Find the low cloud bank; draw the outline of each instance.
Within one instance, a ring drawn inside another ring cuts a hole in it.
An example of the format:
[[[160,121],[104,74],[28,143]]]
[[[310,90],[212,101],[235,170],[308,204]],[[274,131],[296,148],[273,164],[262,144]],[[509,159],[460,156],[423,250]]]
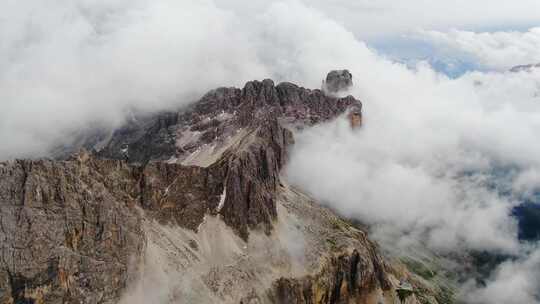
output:
[[[299,133],[287,171],[290,181],[345,216],[370,224],[372,236],[388,248],[399,250],[421,245],[440,252],[450,253],[471,250],[508,254],[517,259],[500,265],[484,287],[468,282],[461,292],[461,297],[469,303],[538,303],[539,266],[538,251],[527,250],[518,239],[517,219],[511,215],[513,208],[538,190],[538,174],[540,167],[538,136],[540,129],[540,111],[537,89],[540,74],[520,73],[486,74],[476,73],[454,80],[439,76],[426,67],[420,67],[418,71],[407,71],[410,82],[393,79],[382,80],[378,91],[358,90],[356,96],[370,96],[364,99],[364,127],[353,131],[344,117]]]
[[[364,126],[359,130],[352,130],[344,117],[299,133],[287,172],[290,181],[347,217],[357,219],[371,226],[372,236],[382,243],[398,249],[413,245],[423,244],[434,250],[450,253],[465,250],[485,251],[513,255],[517,260],[501,264],[485,286],[465,285],[461,297],[470,303],[537,303],[539,277],[534,272],[539,266],[536,252],[527,251],[518,239],[517,221],[511,214],[513,208],[538,189],[538,171],[540,167],[540,146],[537,141],[540,130],[540,110],[539,97],[540,71],[513,73],[470,73],[456,79],[450,79],[421,64],[414,70],[379,60],[363,62],[372,71],[381,72],[367,81],[362,74],[362,66],[353,66],[353,74],[357,75],[354,95],[364,100]],[[501,299],[495,289],[510,283],[511,293]]]
[[[455,248],[461,246],[473,249],[512,252],[519,248],[515,219],[510,216],[511,210],[523,196],[538,188],[536,173],[540,167],[540,147],[537,143],[540,108],[536,98],[539,74],[521,73],[486,74],[473,73],[454,80],[437,74],[428,67],[421,67],[416,71],[410,71],[400,66],[393,66],[407,75],[393,78],[392,73],[373,88],[358,90],[356,96],[370,96],[364,99],[365,125],[361,130],[352,131],[344,118],[300,133],[288,172],[290,178],[323,200],[331,202],[339,210],[373,224],[381,224],[386,229],[422,235],[435,247]],[[317,168],[325,174],[308,174],[312,168]]]
[[[538,284],[540,281],[540,250],[536,250],[514,261],[508,261],[500,265],[492,277],[488,279],[485,285],[479,286],[471,281],[466,283],[461,293],[461,297],[465,299],[469,303],[479,304],[488,303],[498,304],[515,303],[538,303],[540,295],[538,288]]]

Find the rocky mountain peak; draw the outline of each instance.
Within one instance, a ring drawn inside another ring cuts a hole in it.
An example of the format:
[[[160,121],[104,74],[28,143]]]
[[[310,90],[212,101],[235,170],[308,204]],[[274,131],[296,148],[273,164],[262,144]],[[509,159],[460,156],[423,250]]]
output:
[[[323,82],[323,90],[331,94],[335,94],[341,92],[347,91],[351,88],[353,84],[352,79],[352,74],[348,70],[344,69],[345,70],[333,70],[328,73],[325,80]]]
[[[277,120],[286,128],[298,129],[335,118],[352,107],[361,112],[361,102],[351,96],[340,98],[326,95],[320,90],[311,90],[287,82],[276,85],[272,80],[250,81],[242,89],[232,88],[218,88],[207,93],[199,101],[182,111],[158,113],[144,118],[137,122],[132,122],[114,131],[110,139],[97,153],[100,158],[124,159],[127,153],[130,162],[142,163],[159,160],[176,160],[187,163],[198,155],[203,145],[223,145],[237,134],[267,121]]]
[[[130,303],[134,302],[159,303],[318,303],[400,303],[396,289],[403,278],[412,278],[411,288],[427,288],[401,266],[395,267],[385,259],[366,233],[322,207],[300,191],[289,185],[281,173],[298,130],[348,113],[353,128],[361,124],[361,102],[351,96],[339,98],[289,83],[274,84],[273,80],[249,81],[243,88],[218,88],[207,93],[200,100],[184,110],[156,113],[135,118],[117,130],[97,149],[81,150],[65,160],[24,160],[0,163],[0,303]],[[332,87],[344,88],[353,81],[349,74],[341,72],[327,78]],[[404,303],[417,303],[413,294]],[[154,282],[157,278],[164,278],[165,282]],[[158,298],[145,298],[158,293]]]

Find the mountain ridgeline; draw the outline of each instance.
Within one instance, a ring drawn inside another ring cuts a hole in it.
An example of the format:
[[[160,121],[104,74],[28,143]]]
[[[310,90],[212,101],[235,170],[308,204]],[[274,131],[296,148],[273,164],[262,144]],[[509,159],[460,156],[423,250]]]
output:
[[[295,303],[300,304],[375,303],[449,303],[451,293],[417,275],[396,259],[383,255],[377,245],[368,239],[366,232],[317,204],[310,197],[288,184],[279,171],[286,165],[295,134],[299,130],[346,114],[355,132],[361,132],[362,104],[352,96],[338,97],[352,85],[352,75],[347,71],[333,71],[327,77],[321,90],[306,89],[291,83],[274,84],[273,80],[251,81],[242,88],[220,88],[210,91],[197,102],[182,111],[164,112],[134,118],[108,136],[95,136],[81,144],[85,148],[76,153],[66,153],[81,147],[64,147],[58,160],[19,160],[0,163],[0,303]]]

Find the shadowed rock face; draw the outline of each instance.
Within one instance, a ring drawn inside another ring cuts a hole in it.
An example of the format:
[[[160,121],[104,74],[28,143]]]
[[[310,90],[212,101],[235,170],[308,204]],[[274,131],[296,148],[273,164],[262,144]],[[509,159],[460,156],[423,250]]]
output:
[[[136,278],[137,266],[146,261],[149,248],[167,248],[165,255],[182,265],[182,274],[187,275],[190,265],[195,265],[209,256],[219,260],[216,251],[205,252],[220,231],[203,232],[205,237],[198,235],[208,216],[216,219],[211,222],[224,223],[234,236],[227,236],[244,244],[226,255],[236,263],[196,274],[187,280],[203,278],[213,304],[218,294],[227,294],[221,301],[229,303],[374,303],[383,296],[373,294],[391,292],[390,268],[364,233],[346,225],[334,215],[314,205],[303,196],[287,188],[279,173],[287,161],[289,148],[294,142],[293,131],[334,118],[352,108],[360,111],[361,103],[352,97],[338,98],[326,96],[322,91],[305,89],[290,83],[275,84],[270,80],[248,82],[243,89],[221,88],[211,91],[185,111],[160,113],[135,119],[113,133],[104,144],[99,136],[101,150],[76,154],[64,161],[28,160],[0,163],[0,303],[115,303]],[[267,268],[250,263],[252,257],[236,253],[244,247],[255,246],[251,253],[266,262],[265,251],[252,244],[263,238],[268,249],[284,245],[276,238],[284,233],[275,226],[287,220],[279,218],[278,206],[287,206],[307,242],[302,275],[292,275],[290,257],[269,254],[268,260],[277,264]],[[223,289],[230,282],[247,284],[233,293]],[[169,231],[183,231],[177,239],[170,238]],[[256,269],[268,271],[263,278]]]
[[[255,126],[263,124],[267,121],[277,120],[287,126],[298,128],[311,125],[334,118],[353,105],[360,106],[360,102],[351,96],[340,98],[329,97],[319,90],[309,90],[290,83],[282,83],[276,86],[271,80],[253,81],[247,83],[243,89],[231,88],[219,88],[208,93],[198,102],[185,111],[161,113],[134,121],[115,131],[110,141],[97,154],[100,158],[125,159],[124,144],[128,147],[129,162],[145,163],[149,161],[166,160],[173,158],[181,159],[192,153],[205,144],[217,143],[241,129],[249,129]]]
[[[226,222],[236,229],[243,238],[247,239],[249,228],[254,228],[261,224],[268,233],[271,229],[271,221],[276,215],[273,194],[278,183],[279,172],[285,162],[287,155],[287,146],[294,142],[291,132],[285,126],[292,128],[301,128],[334,118],[343,113],[349,108],[361,109],[361,103],[351,96],[340,98],[329,97],[319,90],[309,90],[290,83],[282,83],[276,86],[273,81],[268,79],[261,81],[252,81],[247,83],[243,89],[229,88],[219,88],[208,93],[199,101],[183,112],[158,113],[153,117],[145,117],[139,124],[132,122],[116,131],[106,146],[95,154],[101,158],[126,159],[131,163],[143,163],[168,160],[188,164],[184,160],[212,145],[217,146],[221,145],[239,132],[244,133],[233,154],[229,148],[228,157],[219,159],[220,155],[216,155],[214,164],[209,164],[211,172],[219,171],[226,186],[227,194],[222,213]]]
[[[248,235],[248,228],[257,228],[261,223],[266,233],[270,233],[272,226],[272,221],[276,219],[277,214],[276,207],[276,192],[279,185],[279,173],[287,158],[287,147],[294,142],[291,131],[281,127],[277,120],[272,120],[266,122],[243,139],[238,148],[236,155],[230,158],[227,163],[227,175],[225,180],[226,196],[223,207],[220,212],[225,222],[236,229],[242,238],[247,239]]]

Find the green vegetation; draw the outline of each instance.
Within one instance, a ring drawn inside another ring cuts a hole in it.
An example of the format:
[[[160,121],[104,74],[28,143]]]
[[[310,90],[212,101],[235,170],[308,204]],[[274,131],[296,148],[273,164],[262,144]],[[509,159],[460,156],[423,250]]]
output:
[[[400,300],[402,303],[410,296],[414,293],[412,290],[401,289],[397,289],[396,291]]]
[[[410,271],[429,283],[431,291],[425,290],[420,290],[415,288],[414,293],[421,304],[431,304],[435,303],[440,304],[449,304],[456,303],[453,286],[451,282],[455,281],[453,277],[454,273],[447,271],[439,266],[435,261],[426,262],[425,260],[421,260],[408,257],[402,257],[400,260],[405,264]]]
[[[437,270],[431,268],[426,265],[426,264],[419,261],[413,260],[409,258],[402,258],[401,261],[406,265],[409,270],[427,280],[430,280],[434,278],[437,274]]]
[[[330,244],[331,244],[332,247],[337,247],[337,242],[336,244],[335,240],[328,238],[325,240]]]

